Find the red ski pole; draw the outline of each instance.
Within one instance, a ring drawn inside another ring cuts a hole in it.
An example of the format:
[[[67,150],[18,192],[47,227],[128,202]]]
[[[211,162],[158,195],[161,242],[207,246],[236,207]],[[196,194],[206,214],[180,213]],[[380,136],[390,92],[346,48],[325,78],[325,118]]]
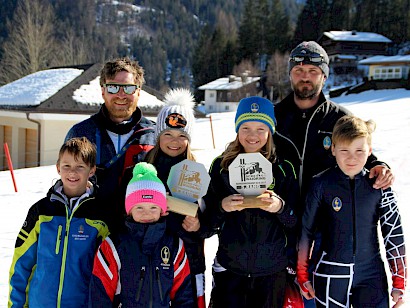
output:
[[[6,143],[4,143],[4,149],[7,160],[8,166],[11,174],[14,187],[15,191],[16,192],[17,192],[17,188],[15,179],[14,174],[14,172],[12,162],[9,151],[8,144]]]

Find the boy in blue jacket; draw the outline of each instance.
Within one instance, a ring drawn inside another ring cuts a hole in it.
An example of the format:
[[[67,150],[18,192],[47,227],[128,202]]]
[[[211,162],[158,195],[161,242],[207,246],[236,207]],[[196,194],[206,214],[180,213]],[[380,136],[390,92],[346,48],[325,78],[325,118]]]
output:
[[[86,307],[89,293],[89,285],[92,269],[92,262],[96,249],[109,232],[105,222],[104,212],[100,209],[94,196],[96,188],[88,180],[96,171],[96,148],[86,137],[70,139],[64,143],[59,152],[59,156],[56,166],[61,179],[50,189],[46,197],[37,202],[30,208],[26,219],[17,237],[13,259],[10,270],[8,307]]]
[[[133,170],[133,176],[126,189],[125,207],[127,215],[126,222],[126,231],[120,235],[116,244],[108,237],[100,246],[94,260],[94,266],[90,289],[89,307],[138,307],[181,307],[192,308],[194,304],[189,265],[182,240],[167,231],[165,217],[167,209],[165,186],[157,176],[157,172],[154,166],[145,162],[136,164]]]

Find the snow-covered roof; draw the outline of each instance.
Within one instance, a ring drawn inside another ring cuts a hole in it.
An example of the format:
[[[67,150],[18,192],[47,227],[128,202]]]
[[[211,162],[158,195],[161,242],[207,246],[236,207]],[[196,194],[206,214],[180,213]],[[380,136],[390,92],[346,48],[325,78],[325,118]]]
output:
[[[0,87],[0,106],[14,106],[18,107],[31,106],[38,106],[43,102],[55,94],[84,72],[84,70],[72,68],[62,68],[58,69],[50,69],[37,72],[26,76],[22,78]],[[103,103],[99,81],[99,76],[87,83],[83,84],[73,92],[73,100],[81,104],[92,105],[97,105]],[[154,96],[145,91],[141,90],[138,106],[145,107],[154,107],[161,106],[164,104]]]
[[[324,35],[335,41],[359,41],[372,42],[389,43],[393,42],[391,40],[380,34],[370,32],[348,31],[327,31],[329,32],[324,32]]]
[[[200,90],[234,90],[242,88],[243,86],[260,80],[260,77],[247,77],[246,81],[242,83],[242,79],[239,77],[234,78],[234,80],[228,77],[223,77],[203,85],[198,88]]]
[[[395,56],[376,56],[361,60],[359,63],[361,65],[366,65],[384,63],[401,63],[405,62],[410,63],[410,55],[397,55]]]
[[[73,95],[73,99],[78,102],[85,104],[103,104],[104,101],[101,94],[100,77],[98,76],[87,84],[83,84],[78,89],[74,91]],[[156,96],[150,94],[143,90],[141,90],[139,99],[138,104],[139,107],[151,107],[162,106],[165,104],[156,98]]]
[[[53,69],[40,71],[26,76],[0,87],[0,106],[7,106],[11,105],[16,106],[36,106],[53,95],[81,74],[84,70],[69,68],[63,69]]]
[[[357,58],[357,56],[351,55],[347,55],[339,54],[338,53],[337,58],[345,60],[356,60]]]

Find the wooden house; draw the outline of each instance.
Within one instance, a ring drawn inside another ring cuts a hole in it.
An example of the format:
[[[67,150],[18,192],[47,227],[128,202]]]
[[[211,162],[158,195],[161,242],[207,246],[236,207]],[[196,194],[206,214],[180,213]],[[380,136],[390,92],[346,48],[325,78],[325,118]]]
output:
[[[205,98],[203,102],[205,108],[204,109],[205,113],[228,112],[236,111],[237,105],[242,98],[261,94],[260,85],[260,77],[255,77],[241,76],[241,77],[230,75],[230,76],[217,79],[201,86],[197,89],[205,91]]]

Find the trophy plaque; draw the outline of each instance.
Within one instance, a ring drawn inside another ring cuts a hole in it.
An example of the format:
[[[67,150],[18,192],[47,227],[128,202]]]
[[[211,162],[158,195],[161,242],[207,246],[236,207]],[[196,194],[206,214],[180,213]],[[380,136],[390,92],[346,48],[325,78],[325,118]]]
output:
[[[261,198],[267,198],[271,197],[268,193],[264,193],[272,182],[273,178],[272,173],[272,164],[264,157],[259,153],[240,153],[229,166],[229,177],[230,185],[244,197],[243,204],[239,205],[240,206],[248,208],[255,208],[266,207],[268,204],[259,200]]]
[[[170,171],[167,182],[169,188],[171,192],[172,196],[167,196],[167,203],[169,210],[180,214],[195,217],[197,212],[198,206],[195,202],[206,194],[210,181],[210,177],[204,165],[191,160],[185,159],[185,160],[173,166]]]

